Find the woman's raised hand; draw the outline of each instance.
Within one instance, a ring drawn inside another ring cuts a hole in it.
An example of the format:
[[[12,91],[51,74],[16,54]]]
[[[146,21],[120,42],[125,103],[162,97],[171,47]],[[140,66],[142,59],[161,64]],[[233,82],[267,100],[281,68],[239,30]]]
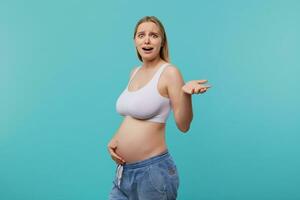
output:
[[[182,87],[182,89],[183,91],[188,94],[197,94],[206,92],[211,86],[209,85],[202,85],[208,81],[206,80],[193,80],[188,82]]]
[[[125,162],[125,160],[119,156],[116,152],[117,147],[117,143],[114,139],[110,141],[107,147],[112,159],[118,164],[124,164]]]

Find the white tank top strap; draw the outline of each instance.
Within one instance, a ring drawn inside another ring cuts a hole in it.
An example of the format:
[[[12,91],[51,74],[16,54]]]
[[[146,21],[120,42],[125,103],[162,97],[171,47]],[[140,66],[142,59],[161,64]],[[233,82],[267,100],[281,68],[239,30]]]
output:
[[[136,68],[132,74],[130,78],[130,82],[131,81],[137,72],[140,68],[142,66],[140,66]]]
[[[160,123],[166,123],[166,121],[172,108],[171,106],[171,102],[169,98],[162,97],[158,92],[157,87],[158,81],[162,73],[166,66],[170,65],[169,63],[165,63],[159,67],[159,69],[155,72],[154,76],[146,85],[135,92],[129,92],[128,87],[122,92],[117,101],[116,106],[117,112],[124,116],[130,116],[134,118],[143,120],[148,121]],[[131,80],[136,74],[136,72],[142,67],[138,67],[132,74]]]
[[[153,83],[157,84],[159,80],[160,76],[165,68],[169,65],[170,65],[170,63],[166,63],[164,64],[160,67],[156,73],[154,78],[153,78],[155,82]]]
[[[152,81],[152,85],[153,83],[156,84],[157,84],[161,74],[166,66],[170,65],[170,63],[166,63],[162,65],[161,66],[154,75],[153,79],[149,81],[151,82],[149,83],[150,85]],[[132,80],[138,71],[141,67],[142,66],[138,66],[134,71],[131,76],[129,81],[127,85],[127,87],[129,86]]]

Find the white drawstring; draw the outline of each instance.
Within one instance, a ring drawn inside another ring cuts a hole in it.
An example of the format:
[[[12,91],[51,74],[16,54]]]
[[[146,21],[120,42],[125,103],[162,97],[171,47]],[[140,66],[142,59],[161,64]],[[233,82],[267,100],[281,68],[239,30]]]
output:
[[[123,170],[123,166],[122,165],[118,165],[117,170],[117,174],[118,184],[117,182],[118,186],[119,187],[120,187],[121,181]]]

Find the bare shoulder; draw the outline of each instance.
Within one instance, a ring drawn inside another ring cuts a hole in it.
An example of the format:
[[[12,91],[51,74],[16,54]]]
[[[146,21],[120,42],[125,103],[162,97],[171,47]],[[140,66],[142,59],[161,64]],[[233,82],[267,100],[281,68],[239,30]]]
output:
[[[170,65],[169,65],[165,68],[164,72],[166,80],[167,78],[170,82],[171,81],[181,80],[182,78],[181,72],[180,71],[178,67],[172,64]]]
[[[129,78],[132,77],[133,73],[137,70],[138,67],[136,66],[132,68],[130,73]]]

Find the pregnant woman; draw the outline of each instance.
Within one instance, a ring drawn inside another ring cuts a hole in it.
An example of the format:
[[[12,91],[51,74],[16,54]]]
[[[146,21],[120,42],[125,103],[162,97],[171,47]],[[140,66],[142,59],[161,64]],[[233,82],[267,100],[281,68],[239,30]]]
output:
[[[174,65],[170,64],[168,49],[168,44],[165,30],[161,22],[155,16],[146,16],[138,21],[134,33],[134,42],[138,57],[142,64],[138,67],[132,69],[127,86],[118,99],[116,103],[117,112],[125,117],[114,136],[108,144],[108,150],[112,159],[116,162],[116,174],[113,182],[113,186],[109,196],[109,200],[162,200],[166,199],[171,200],[176,199],[179,185],[179,177],[176,165],[167,147],[165,137],[165,124],[171,110],[173,110],[174,116],[178,129],[183,132],[188,132],[193,116],[191,96],[197,94],[206,92],[211,86],[203,84],[208,80],[194,80],[184,83],[181,73]]]

